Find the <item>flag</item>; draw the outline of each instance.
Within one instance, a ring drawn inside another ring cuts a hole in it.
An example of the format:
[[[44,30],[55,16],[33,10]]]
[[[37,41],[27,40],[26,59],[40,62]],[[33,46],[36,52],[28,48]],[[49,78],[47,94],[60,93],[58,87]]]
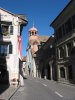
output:
[[[18,47],[19,55],[19,59],[22,60],[22,37],[20,36],[18,36]]]

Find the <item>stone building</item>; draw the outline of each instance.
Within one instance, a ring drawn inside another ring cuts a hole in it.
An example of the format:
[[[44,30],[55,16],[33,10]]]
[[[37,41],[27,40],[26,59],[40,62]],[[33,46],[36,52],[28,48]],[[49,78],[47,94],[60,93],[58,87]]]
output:
[[[5,83],[12,85],[10,84],[14,84],[17,85],[19,80],[20,80],[19,77],[20,77],[19,74],[19,65],[21,58],[21,35],[23,27],[24,26],[28,25],[27,24],[27,22],[26,17],[25,19],[23,15],[17,15],[10,12],[2,8],[0,8],[0,83],[4,84],[3,83],[7,84]]]
[[[35,54],[36,54],[35,60],[36,58],[36,63],[37,69],[38,77],[47,79],[51,80],[55,80],[56,78],[56,71],[55,67],[56,69],[55,62],[55,44],[54,46],[55,42],[54,36],[50,36],[48,40],[43,43],[45,44],[41,44],[41,46]]]
[[[56,52],[56,59],[57,73],[57,77],[58,81],[62,82],[71,83],[75,83],[75,0],[71,0],[69,3],[63,10],[56,18],[51,24],[51,25],[54,29],[55,31],[55,35],[54,33],[55,37],[56,41],[55,40]]]

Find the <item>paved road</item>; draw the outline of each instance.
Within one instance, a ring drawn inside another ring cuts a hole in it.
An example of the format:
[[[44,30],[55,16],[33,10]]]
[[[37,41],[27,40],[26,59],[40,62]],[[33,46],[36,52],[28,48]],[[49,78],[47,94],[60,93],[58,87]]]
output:
[[[40,80],[42,79],[33,78],[29,78],[24,80],[24,85],[25,83],[24,87],[20,87],[16,93],[14,94],[10,100],[75,100],[75,87],[73,86],[64,85],[59,83],[47,80],[42,80],[44,79]]]

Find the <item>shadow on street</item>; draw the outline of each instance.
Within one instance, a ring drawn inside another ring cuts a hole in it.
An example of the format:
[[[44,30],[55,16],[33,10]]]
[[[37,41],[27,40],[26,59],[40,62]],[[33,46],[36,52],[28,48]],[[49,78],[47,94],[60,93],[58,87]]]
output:
[[[0,95],[9,88],[9,85],[4,85],[0,84]]]

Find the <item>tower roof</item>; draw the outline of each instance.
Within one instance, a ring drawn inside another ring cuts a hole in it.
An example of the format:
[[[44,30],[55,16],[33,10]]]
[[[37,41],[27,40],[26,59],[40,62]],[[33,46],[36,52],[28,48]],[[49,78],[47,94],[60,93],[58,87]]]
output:
[[[34,27],[34,24],[33,27],[29,29],[29,33],[31,31],[38,31],[37,28]]]

